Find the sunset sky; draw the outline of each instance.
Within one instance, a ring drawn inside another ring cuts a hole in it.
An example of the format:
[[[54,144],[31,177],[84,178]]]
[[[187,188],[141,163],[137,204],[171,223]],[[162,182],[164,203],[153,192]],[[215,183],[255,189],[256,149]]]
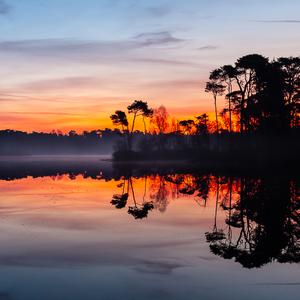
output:
[[[227,63],[233,63],[237,57],[252,53],[259,53],[272,58],[282,56],[298,56],[300,44],[300,0],[184,0],[10,0],[0,0],[0,109],[1,129],[14,129],[30,131],[50,131],[56,129],[67,131],[74,129],[78,131],[111,127],[109,116],[116,109],[123,109],[134,99],[144,99],[154,108],[164,103],[170,113],[177,118],[191,117],[214,110],[210,96],[204,93],[204,86],[210,71],[214,68]]]

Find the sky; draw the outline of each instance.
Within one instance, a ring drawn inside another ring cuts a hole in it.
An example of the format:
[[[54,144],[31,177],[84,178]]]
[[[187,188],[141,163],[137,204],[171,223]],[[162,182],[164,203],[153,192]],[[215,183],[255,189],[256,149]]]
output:
[[[219,66],[233,63],[238,57],[252,53],[258,53],[271,58],[283,56],[299,56],[300,36],[300,0],[294,0],[183,0],[8,0],[0,0],[0,129],[10,129],[30,131],[44,131],[61,130],[66,132],[72,129],[79,131],[111,127],[109,116],[117,109],[125,109],[133,100],[142,99],[148,102],[151,107],[156,108],[163,104],[174,117],[182,119],[213,111],[213,103],[210,96],[203,91],[210,71]]]

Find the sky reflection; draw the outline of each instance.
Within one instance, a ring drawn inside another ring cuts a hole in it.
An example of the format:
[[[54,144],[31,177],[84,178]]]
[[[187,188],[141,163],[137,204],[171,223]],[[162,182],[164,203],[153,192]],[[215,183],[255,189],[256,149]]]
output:
[[[117,209],[110,203],[113,195],[122,192],[125,178],[118,180],[110,180],[86,178],[80,175],[72,180],[68,175],[34,178],[29,177],[11,181],[0,181],[1,196],[0,217],[1,228],[0,237],[1,242],[0,255],[0,290],[3,294],[3,299],[80,299],[85,298],[118,299],[121,295],[125,299],[183,299],[188,292],[191,300],[201,297],[208,299],[217,299],[221,294],[224,299],[232,299],[232,289],[234,284],[235,295],[239,296],[251,293],[252,297],[256,295],[263,299],[280,299],[285,293],[285,299],[292,299],[300,291],[296,280],[299,269],[299,264],[281,264],[274,262],[259,269],[248,270],[231,260],[226,260],[211,253],[204,233],[214,230],[214,223],[217,191],[220,197],[217,206],[217,228],[226,228],[225,220],[228,216],[223,203],[228,191],[228,182],[211,176],[207,196],[203,194],[199,197],[199,185],[192,194],[191,187],[196,178],[191,175],[155,176],[131,178],[137,203],[141,205],[142,201],[152,201],[154,207],[145,218],[136,220],[126,209],[134,204],[134,199],[129,195],[126,208]],[[236,179],[232,191],[232,202],[237,203],[241,183]],[[252,285],[258,285],[254,290]]]

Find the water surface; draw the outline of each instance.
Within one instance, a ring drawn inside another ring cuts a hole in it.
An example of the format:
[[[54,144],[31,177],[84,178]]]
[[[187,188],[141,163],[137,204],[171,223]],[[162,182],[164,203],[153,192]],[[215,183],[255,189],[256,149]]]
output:
[[[0,173],[0,243],[0,299],[145,299],[298,299],[300,290],[299,241],[299,182],[297,178],[286,176],[261,176],[229,175],[200,172],[157,170],[149,174],[128,169],[116,170],[109,162],[74,161],[56,161],[52,160],[45,162],[28,160],[21,163],[2,161]]]

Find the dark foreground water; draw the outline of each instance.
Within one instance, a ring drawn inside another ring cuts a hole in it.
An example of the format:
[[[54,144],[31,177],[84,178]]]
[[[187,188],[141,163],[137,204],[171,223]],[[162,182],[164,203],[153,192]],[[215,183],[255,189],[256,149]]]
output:
[[[295,175],[223,174],[197,171],[186,168],[144,166],[138,170],[123,166],[119,168],[95,158],[86,159],[14,159],[5,158],[0,161],[0,299],[52,300],[103,299],[193,299],[279,299],[300,299],[300,218],[299,181]]]

